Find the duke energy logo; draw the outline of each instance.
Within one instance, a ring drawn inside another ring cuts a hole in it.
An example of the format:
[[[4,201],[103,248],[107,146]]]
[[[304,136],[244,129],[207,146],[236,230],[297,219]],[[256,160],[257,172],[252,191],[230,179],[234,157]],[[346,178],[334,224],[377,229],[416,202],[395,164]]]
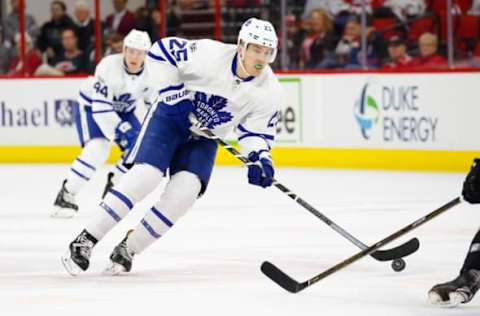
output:
[[[355,103],[354,111],[354,115],[356,120],[359,125],[363,137],[368,140],[370,136],[369,131],[378,123],[380,115],[380,111],[379,106],[377,102],[372,96],[368,94],[368,84],[365,84],[362,90],[360,98]]]

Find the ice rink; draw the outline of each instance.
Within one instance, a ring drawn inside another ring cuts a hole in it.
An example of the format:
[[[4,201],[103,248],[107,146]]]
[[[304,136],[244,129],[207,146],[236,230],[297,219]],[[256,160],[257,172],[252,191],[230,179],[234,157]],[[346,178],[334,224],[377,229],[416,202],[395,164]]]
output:
[[[239,167],[219,167],[215,169],[208,192],[168,233],[135,260],[132,273],[118,277],[108,277],[101,274],[112,248],[123,238],[126,231],[136,225],[149,203],[140,204],[94,249],[90,270],[74,279],[65,272],[59,260],[71,241],[94,214],[89,210],[97,203],[106,178],[106,168],[98,173],[85,191],[79,195],[80,215],[70,220],[51,219],[49,215],[53,201],[67,169],[67,165],[0,165],[0,314],[5,316],[20,315],[153,315],[158,316],[185,315],[242,315],[391,316],[480,315],[480,298],[476,297],[471,303],[454,310],[431,307],[426,300],[426,293],[434,284],[450,280],[457,275],[470,241],[480,222],[480,208],[462,204],[388,246],[394,246],[415,236],[420,238],[420,250],[406,259],[407,267],[402,273],[392,272],[389,263],[378,262],[369,257],[362,260],[297,294],[290,294],[265,277],[258,268],[264,260],[270,260],[300,281],[311,277],[358,251],[352,244],[275,188],[263,190],[247,184],[245,170]],[[277,168],[277,179],[363,242],[369,244],[381,239],[458,195],[465,174],[298,169]]]

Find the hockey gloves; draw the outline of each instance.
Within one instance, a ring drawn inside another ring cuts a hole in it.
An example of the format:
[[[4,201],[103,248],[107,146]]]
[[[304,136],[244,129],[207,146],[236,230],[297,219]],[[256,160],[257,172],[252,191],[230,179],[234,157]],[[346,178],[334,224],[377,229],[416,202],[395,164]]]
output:
[[[274,170],[271,159],[268,154],[261,153],[255,152],[251,152],[248,157],[250,161],[255,164],[248,165],[248,182],[251,184],[263,187],[264,188],[271,186],[273,182],[274,174]]]
[[[466,178],[463,184],[462,197],[468,202],[473,204],[480,203],[480,159],[474,159],[471,169]]]
[[[132,148],[134,144],[138,134],[138,130],[132,127],[132,126],[128,121],[124,121],[119,123],[115,130],[115,138],[114,140],[122,150],[122,151],[126,151],[131,149]]]

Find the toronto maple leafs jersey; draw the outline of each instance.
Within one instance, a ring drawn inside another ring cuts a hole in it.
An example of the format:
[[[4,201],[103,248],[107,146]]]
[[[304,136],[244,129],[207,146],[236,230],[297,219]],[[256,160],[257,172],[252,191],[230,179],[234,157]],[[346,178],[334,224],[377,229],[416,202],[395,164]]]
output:
[[[275,136],[278,110],[283,100],[281,87],[275,75],[269,66],[265,67],[260,76],[242,79],[236,75],[237,59],[237,46],[206,39],[192,41],[174,37],[169,37],[156,42],[148,53],[146,65],[149,69],[148,84],[161,91],[161,99],[165,103],[173,106],[181,100],[187,98],[193,101],[196,118],[223,139],[233,129],[237,134],[242,153],[247,155],[253,151],[269,151]],[[201,134],[198,130],[192,127],[192,131]]]
[[[151,104],[158,95],[145,84],[145,77],[149,71],[144,66],[139,72],[134,74],[128,73],[122,54],[115,54],[106,57],[97,65],[94,77],[87,78],[82,84],[80,90],[80,98],[86,102],[80,102],[85,106],[91,106],[93,116],[97,124],[108,139],[113,140],[115,135],[115,128],[122,121],[117,113],[124,113],[134,111],[138,102],[142,100],[147,106]]]

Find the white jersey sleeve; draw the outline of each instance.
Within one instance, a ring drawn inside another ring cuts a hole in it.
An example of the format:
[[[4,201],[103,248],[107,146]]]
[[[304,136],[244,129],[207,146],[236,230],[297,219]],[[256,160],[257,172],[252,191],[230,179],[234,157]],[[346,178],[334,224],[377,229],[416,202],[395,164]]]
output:
[[[258,93],[255,99],[255,103],[252,110],[236,128],[240,150],[243,155],[247,156],[252,152],[256,152],[260,154],[268,154],[272,148],[276,133],[276,125],[278,121],[279,110],[282,100],[282,90],[276,78],[272,75],[270,84],[263,88],[266,89]]]
[[[111,71],[110,66],[117,66],[111,62],[112,59],[107,57],[102,60],[97,67],[95,73],[92,90],[92,114],[97,124],[103,133],[109,140],[113,141],[115,137],[115,129],[121,121],[120,117],[115,111],[113,107],[113,88],[109,80],[108,72]]]
[[[181,100],[186,98],[186,89],[180,74],[188,65],[188,49],[189,41],[175,37],[166,37],[154,43],[147,54],[147,66],[149,69],[149,80],[148,85],[156,87],[161,95],[161,99],[167,104],[172,105]]]

